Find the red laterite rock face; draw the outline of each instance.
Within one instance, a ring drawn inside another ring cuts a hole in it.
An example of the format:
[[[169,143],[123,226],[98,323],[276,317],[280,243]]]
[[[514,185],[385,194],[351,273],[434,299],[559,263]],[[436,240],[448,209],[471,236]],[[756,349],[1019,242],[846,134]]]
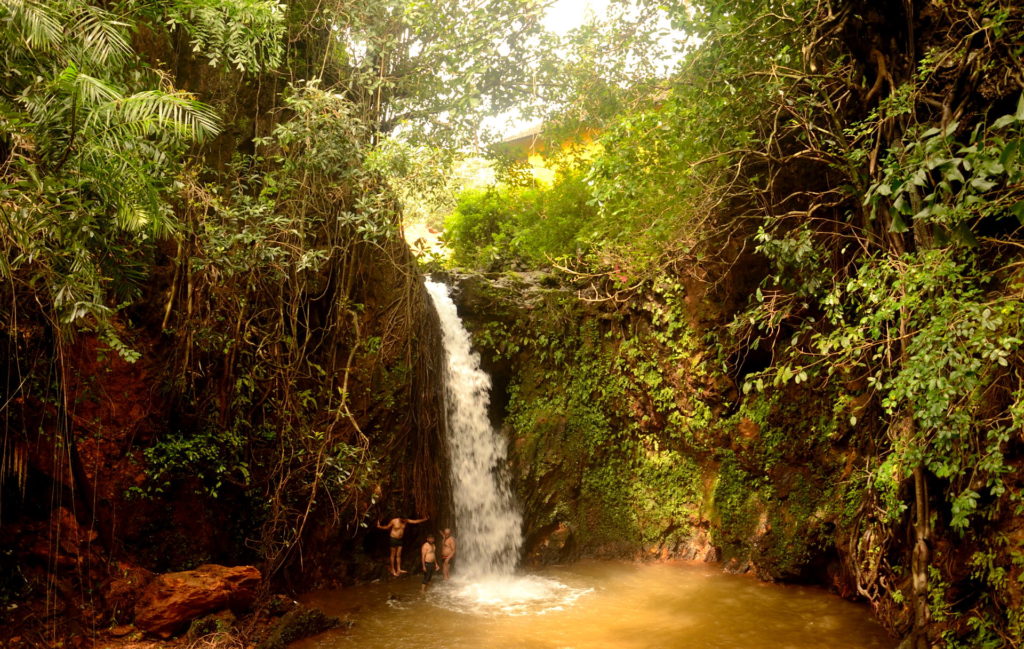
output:
[[[193,619],[224,609],[243,611],[251,606],[255,598],[257,588],[262,579],[260,572],[253,566],[228,567],[208,564],[194,570],[164,574],[156,577],[145,589],[135,607],[135,625],[141,630],[166,638],[184,629]]]

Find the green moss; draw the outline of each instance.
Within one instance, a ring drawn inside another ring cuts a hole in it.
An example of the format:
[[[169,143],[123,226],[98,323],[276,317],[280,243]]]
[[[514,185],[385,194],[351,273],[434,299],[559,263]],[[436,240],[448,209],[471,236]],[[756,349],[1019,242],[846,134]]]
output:
[[[777,491],[768,508],[768,528],[756,544],[752,556],[762,575],[776,579],[797,578],[813,555],[815,549],[828,543],[824,536],[826,507],[832,500],[830,492],[821,490],[819,485],[809,480],[801,473],[792,473],[785,499],[779,499]]]
[[[231,633],[237,620],[231,611],[222,611],[217,613],[209,615],[193,620],[186,634],[187,638],[193,641],[201,637],[213,634],[227,635]]]
[[[589,309],[565,291],[531,289],[532,302],[529,309],[509,307],[510,296],[476,286],[474,301],[486,299],[499,318],[477,325],[474,340],[488,352],[514,361],[506,423],[515,438],[513,457],[520,500],[525,506],[529,525],[538,528],[560,520],[572,526],[580,553],[631,554],[654,548],[676,549],[687,540],[701,509],[702,482],[698,462],[679,447],[687,431],[707,427],[711,418],[710,407],[702,400],[691,397],[680,403],[680,387],[700,365],[697,340],[682,320],[674,321],[669,334],[653,335],[649,320]]]
[[[723,560],[737,559],[743,561],[749,559],[752,540],[758,528],[762,508],[758,482],[739,466],[731,454],[720,465],[712,497],[713,524],[712,537],[714,544],[721,548]]]
[[[292,642],[338,627],[341,623],[340,618],[328,616],[318,609],[303,606],[299,606],[286,614],[272,626],[264,640],[258,645],[258,649],[284,649]]]
[[[829,523],[839,515],[845,493],[831,484],[836,473],[827,456],[845,414],[807,404],[825,404],[832,394],[779,390],[748,395],[728,417],[716,416],[714,404],[724,398],[712,388],[723,381],[712,362],[719,354],[696,334],[684,309],[683,288],[677,285],[661,286],[639,314],[599,310],[582,304],[566,291],[530,288],[502,278],[507,290],[483,283],[474,287],[474,301],[499,316],[477,325],[475,340],[487,352],[504,357],[513,367],[506,424],[515,440],[513,454],[514,479],[531,530],[562,521],[573,527],[577,553],[631,555],[653,550],[677,551],[694,535],[694,526],[710,518],[712,540],[726,560],[753,561],[763,576],[783,578],[798,576],[810,558],[831,542]],[[720,459],[714,484],[705,495],[704,468],[712,456]]]
[[[630,498],[634,506],[633,512],[645,547],[663,546],[674,550],[691,536],[694,520],[700,515],[702,492],[702,477],[699,465],[694,459],[681,455],[675,451],[668,451],[655,448],[644,448],[639,456],[635,477],[630,486]]]

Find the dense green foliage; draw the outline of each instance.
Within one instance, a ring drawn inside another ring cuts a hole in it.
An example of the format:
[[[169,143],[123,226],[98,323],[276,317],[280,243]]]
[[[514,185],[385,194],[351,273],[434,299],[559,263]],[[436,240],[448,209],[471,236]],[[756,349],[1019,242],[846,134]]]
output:
[[[601,323],[563,290],[540,290],[526,310],[515,308],[515,292],[489,291],[478,298],[501,306],[504,319],[490,322],[476,334],[478,342],[499,357],[515,361],[519,367],[510,390],[508,422],[515,432],[514,459],[518,496],[531,519],[526,529],[537,530],[562,522],[579,531],[577,552],[617,556],[630,554],[641,547],[652,553],[675,551],[690,538],[697,520],[704,475],[692,457],[682,455],[655,431],[665,414],[673,415],[677,437],[702,424],[699,408],[690,416],[670,411],[666,403],[677,404],[677,377],[665,378],[658,363],[643,360],[665,350],[655,338],[621,316],[610,316],[610,322]],[[685,342],[674,347],[685,355]]]
[[[105,323],[114,305],[138,296],[138,286],[145,273],[137,261],[154,239],[175,229],[176,219],[162,195],[172,183],[185,149],[191,142],[217,134],[219,121],[210,109],[160,80],[158,72],[145,66],[130,45],[130,26],[122,17],[89,3],[72,0],[52,3],[16,2],[4,3],[3,66],[6,72],[0,107],[3,134],[0,156],[4,165],[0,199],[4,206],[4,277],[32,288],[55,322],[68,323],[83,320]]]
[[[565,427],[584,426],[583,437],[645,421],[656,422],[652,431],[626,433],[622,449],[654,433],[661,446],[719,466],[713,494],[706,495],[716,541],[727,556],[748,557],[764,576],[798,577],[815,556],[838,557],[849,583],[897,632],[913,634],[915,645],[1018,647],[1024,640],[1020,606],[1024,544],[1019,528],[1022,382],[1021,252],[1024,89],[1021,82],[1024,14],[1015,2],[905,3],[766,0],[662,6],[678,27],[702,38],[661,90],[619,112],[613,121],[595,110],[594,123],[604,125],[600,153],[584,170],[587,209],[573,214],[587,247],[549,250],[584,298],[619,316],[647,322],[607,333],[613,342],[601,348],[604,397],[565,371],[556,380],[578,401],[598,410]],[[515,241],[492,224],[515,223],[516,200],[468,213],[466,233],[451,238],[457,260],[493,270],[545,266],[533,252],[504,244],[505,260],[485,252],[496,241]],[[534,323],[529,337],[554,339],[554,349],[574,349],[580,342],[563,324]],[[678,357],[660,336],[675,337],[686,330],[702,363],[674,372]],[[524,393],[514,393],[510,411],[538,409],[529,421],[515,421],[520,435],[546,416]],[[663,319],[650,304],[686,302]],[[537,370],[523,358],[523,376]],[[677,297],[664,289],[681,284]],[[643,342],[649,330],[658,344]]]
[[[498,185],[486,188],[467,190],[460,195],[455,209],[445,224],[445,238],[453,249],[455,263],[468,267],[499,267],[517,264],[532,268],[545,266],[554,260],[589,249],[588,233],[585,229],[593,214],[588,187],[579,172],[569,171],[559,175],[552,187]]]
[[[0,332],[5,370],[0,495],[26,520],[70,502],[79,519],[93,521],[115,552],[124,498],[159,519],[162,498],[192,499],[230,546],[274,575],[358,533],[385,493],[392,507],[436,513],[445,487],[431,324],[401,229],[400,204],[425,220],[452,206],[451,147],[477,132],[485,116],[519,104],[559,103],[547,136],[550,150],[598,132],[593,156],[563,162],[550,188],[507,172],[505,184],[461,194],[445,227],[455,264],[485,271],[550,270],[541,282],[487,300],[508,310],[477,326],[477,341],[510,370],[507,421],[514,435],[514,472],[533,532],[567,523],[582,554],[696,554],[713,546],[731,566],[775,579],[822,579],[870,602],[885,623],[920,647],[1020,647],[1024,641],[1023,613],[1024,291],[1024,8],[1009,0],[926,2],[783,0],[613,3],[612,15],[567,34],[559,58],[540,26],[541,1],[271,0],[0,0]],[[691,36],[684,59],[663,79],[655,52],[665,23]],[[0,571],[7,575],[19,557],[4,550]],[[49,480],[50,500],[24,486]],[[130,540],[149,544],[150,528],[139,527]]]
[[[302,581],[346,572],[336,547],[358,535],[386,492],[388,508],[434,513],[444,507],[438,396],[427,387],[436,368],[434,335],[415,265],[401,237],[399,202],[417,190],[433,189],[436,202],[450,201],[436,175],[410,173],[410,159],[472,135],[486,110],[502,110],[527,92],[528,61],[544,51],[534,0],[455,2],[257,0],[59,1],[1,0],[0,5],[0,286],[0,331],[4,376],[0,485],[4,531],[42,525],[62,507],[102,534],[86,569],[70,578],[67,598],[92,596],[115,559],[157,570],[192,567],[199,561],[257,562],[271,580],[288,571]],[[53,579],[33,563],[10,596],[47,593]],[[2,553],[4,573],[26,563],[21,549]],[[106,623],[98,609],[89,625]]]

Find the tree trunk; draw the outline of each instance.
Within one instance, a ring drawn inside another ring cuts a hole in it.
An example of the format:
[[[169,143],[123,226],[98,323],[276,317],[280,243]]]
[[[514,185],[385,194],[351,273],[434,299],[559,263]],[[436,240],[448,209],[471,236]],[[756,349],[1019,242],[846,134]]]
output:
[[[928,604],[928,580],[929,544],[931,534],[927,487],[924,467],[918,464],[913,471],[915,496],[915,513],[914,528],[915,542],[912,554],[912,574],[913,596],[912,601],[914,617],[913,642],[913,649],[928,649],[929,645],[927,631],[930,615]]]

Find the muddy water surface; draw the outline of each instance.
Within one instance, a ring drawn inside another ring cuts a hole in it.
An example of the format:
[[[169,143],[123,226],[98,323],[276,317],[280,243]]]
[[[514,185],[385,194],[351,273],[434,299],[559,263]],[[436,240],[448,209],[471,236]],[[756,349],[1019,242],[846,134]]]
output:
[[[420,593],[419,575],[343,590],[312,593],[306,601],[354,622],[350,630],[332,632],[292,645],[300,649],[358,648],[364,649],[420,648],[469,649],[891,649],[896,645],[870,617],[868,609],[813,588],[763,584],[749,577],[728,575],[711,566],[681,564],[638,564],[611,562],[585,562],[529,576],[477,584],[436,581],[425,595]]]

